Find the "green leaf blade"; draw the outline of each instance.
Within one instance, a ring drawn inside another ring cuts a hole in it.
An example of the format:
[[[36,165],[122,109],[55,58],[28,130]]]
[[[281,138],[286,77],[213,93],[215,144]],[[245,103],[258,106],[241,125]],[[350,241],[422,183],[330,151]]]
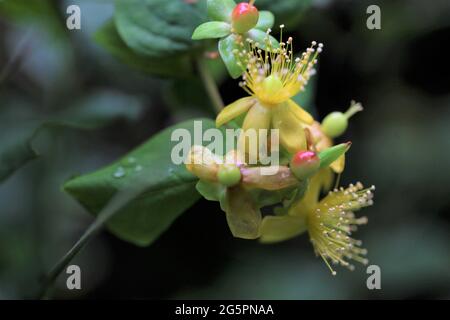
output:
[[[231,0],[208,0],[207,2],[207,6],[208,16],[213,20],[228,22],[232,21],[231,20],[231,14],[236,5],[235,1]]]
[[[172,162],[171,156],[172,148],[176,143],[171,141],[171,135],[174,129],[184,129],[193,134],[194,130],[194,121],[190,120],[166,129],[114,163],[99,170],[70,180],[64,186],[64,190],[72,196],[92,214],[97,215],[108,202],[112,199],[114,195],[132,188],[140,188],[140,193],[115,214],[107,223],[108,229],[115,235],[124,240],[140,246],[150,245],[154,241],[172,224],[174,220],[201,197],[195,188],[198,179],[186,170],[184,164],[177,165]],[[204,130],[215,127],[214,122],[208,119],[202,119],[202,125]]]
[[[206,39],[221,38],[226,36],[230,33],[231,29],[231,25],[225,22],[214,21],[208,22],[202,24],[196,28],[192,36],[192,40],[199,40]]]

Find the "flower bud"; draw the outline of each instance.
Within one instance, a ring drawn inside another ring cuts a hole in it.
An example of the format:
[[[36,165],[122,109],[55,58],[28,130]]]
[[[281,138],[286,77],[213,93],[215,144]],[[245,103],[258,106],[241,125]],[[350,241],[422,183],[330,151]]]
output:
[[[226,164],[227,165],[222,165],[219,169],[217,176],[219,183],[228,187],[230,187],[235,185],[239,183],[241,179],[241,174],[240,170],[236,165],[232,165]]]
[[[310,177],[316,173],[319,169],[320,165],[320,160],[316,153],[312,151],[298,151],[292,158],[290,162],[290,168],[295,177],[300,180],[304,180]]]
[[[331,147],[320,152],[318,156],[320,160],[320,168],[324,168],[329,166],[335,161],[342,156],[350,149],[351,143],[352,142],[346,142],[348,143],[344,143]]]
[[[248,3],[242,2],[237,5],[234,9],[232,13],[232,25],[235,32],[242,34],[248,31],[256,26],[259,18],[259,13],[256,7],[252,3]]]

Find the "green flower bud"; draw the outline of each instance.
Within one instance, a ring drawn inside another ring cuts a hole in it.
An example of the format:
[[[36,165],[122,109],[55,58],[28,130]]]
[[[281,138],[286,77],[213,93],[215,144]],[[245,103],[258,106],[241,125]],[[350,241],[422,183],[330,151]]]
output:
[[[238,4],[234,9],[232,13],[232,24],[234,31],[240,34],[244,33],[250,30],[256,26],[258,22],[259,17],[259,13],[257,9],[252,2],[248,3],[243,2]]]
[[[335,138],[343,134],[346,130],[348,126],[348,119],[358,112],[363,110],[361,104],[352,101],[350,108],[344,113],[340,112],[333,112],[326,116],[322,122],[321,128],[326,135],[331,138]]]
[[[346,142],[348,143],[343,143],[329,148],[322,151],[318,154],[318,156],[320,160],[320,169],[327,167],[348,151],[351,145],[351,142]]]
[[[292,172],[297,179],[302,181],[310,177],[316,173],[319,169],[320,165],[320,160],[316,153],[312,151],[300,151],[295,154],[290,161],[290,168]]]
[[[225,164],[227,165],[222,165],[219,169],[217,176],[219,183],[228,187],[234,186],[235,185],[239,183],[241,179],[241,173],[239,168],[235,165],[229,165]]]

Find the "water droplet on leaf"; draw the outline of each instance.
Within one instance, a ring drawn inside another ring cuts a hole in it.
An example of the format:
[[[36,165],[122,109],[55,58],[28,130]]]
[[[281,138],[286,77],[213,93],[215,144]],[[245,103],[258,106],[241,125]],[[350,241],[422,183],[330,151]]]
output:
[[[126,172],[124,168],[120,166],[120,167],[117,168],[113,175],[116,178],[121,178],[125,176],[126,174]]]

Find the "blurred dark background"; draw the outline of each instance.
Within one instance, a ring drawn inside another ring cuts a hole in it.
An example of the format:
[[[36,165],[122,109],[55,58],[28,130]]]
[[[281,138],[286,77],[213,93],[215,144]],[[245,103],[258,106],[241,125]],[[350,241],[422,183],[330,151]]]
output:
[[[186,212],[150,247],[140,248],[119,240],[106,231],[91,241],[73,262],[81,266],[83,291],[67,291],[62,278],[51,296],[58,298],[144,298],[365,299],[450,298],[450,176],[448,166],[450,162],[450,1],[333,1],[319,0],[292,12],[277,12],[276,24],[285,23],[287,31],[293,35],[299,51],[315,40],[325,43],[314,85],[314,102],[309,106],[320,119],[333,110],[345,111],[352,99],[362,102],[366,110],[352,119],[349,130],[340,140],[353,142],[342,184],[360,181],[367,185],[376,184],[375,205],[363,212],[369,219],[369,224],[361,228],[357,235],[369,252],[370,263],[381,266],[381,290],[367,290],[365,267],[358,267],[352,272],[342,268],[334,278],[320,259],[316,258],[306,235],[277,245],[262,245],[257,242],[233,239],[217,203],[202,200]],[[201,116],[214,117],[212,109],[203,101],[205,94],[198,83],[186,98],[182,82],[148,76],[119,62],[93,41],[92,35],[114,12],[113,1],[50,1],[46,10],[34,9],[31,0],[29,10],[10,10],[4,7],[0,14],[0,141],[5,144],[26,134],[29,122],[73,108],[88,108],[94,101],[102,105],[99,128],[88,130],[53,127],[38,131],[32,143],[41,156],[16,172],[0,185],[0,299],[31,298],[37,281],[74,243],[93,218],[61,189],[62,183],[76,173],[90,172],[109,163],[141,143],[163,128],[180,120]],[[65,8],[75,2],[82,9],[82,31],[70,32],[65,28]],[[228,103],[245,94],[235,82],[221,73],[221,90],[224,100]],[[366,9],[371,3],[381,7],[381,30],[368,30]],[[119,100],[133,106],[133,111],[109,108]],[[260,0],[262,7],[270,1]]]

